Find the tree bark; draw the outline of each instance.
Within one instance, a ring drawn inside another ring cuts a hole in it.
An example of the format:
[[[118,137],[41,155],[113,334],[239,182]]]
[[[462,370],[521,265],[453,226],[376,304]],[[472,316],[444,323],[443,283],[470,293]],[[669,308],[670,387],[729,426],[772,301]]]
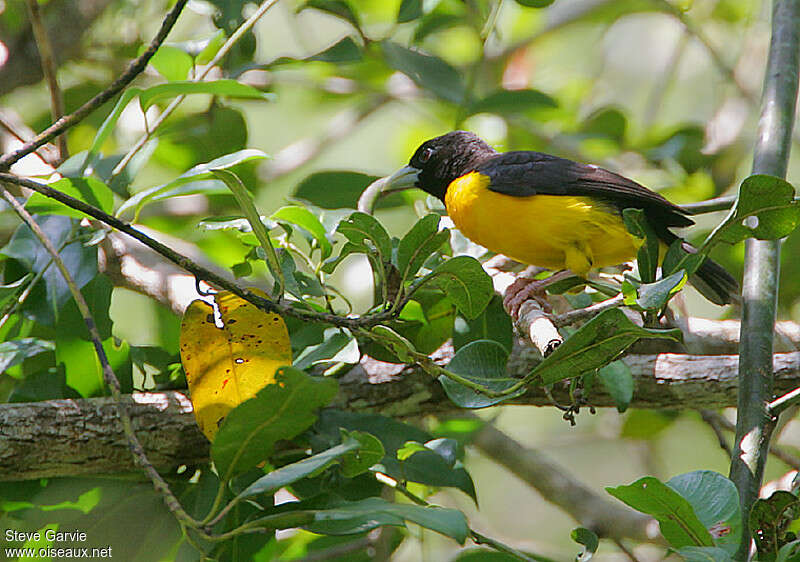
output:
[[[18,480],[45,477],[132,471],[136,469],[118,420],[116,406],[109,397],[77,400],[55,400],[32,403],[0,405],[0,480]],[[636,386],[632,408],[718,408],[736,405],[738,356],[692,356],[676,354],[629,356],[625,358],[632,371]],[[448,400],[438,382],[415,368],[388,364],[366,359],[340,379],[340,390],[332,406],[349,410],[378,413],[405,418],[462,411]],[[180,465],[202,462],[208,459],[208,443],[196,427],[190,401],[180,392],[134,394],[129,397],[130,412],[138,435],[153,464],[161,470],[169,470]],[[776,388],[786,391],[800,385],[800,352],[775,354]],[[520,347],[511,357],[508,370],[517,376],[532,368],[532,354]],[[528,393],[509,403],[541,406],[551,404],[540,388],[532,388]],[[588,399],[595,407],[613,406],[613,400],[598,387]],[[568,402],[566,388],[556,385],[552,392],[556,400]],[[446,362],[453,353],[447,345],[436,353],[437,361]]]

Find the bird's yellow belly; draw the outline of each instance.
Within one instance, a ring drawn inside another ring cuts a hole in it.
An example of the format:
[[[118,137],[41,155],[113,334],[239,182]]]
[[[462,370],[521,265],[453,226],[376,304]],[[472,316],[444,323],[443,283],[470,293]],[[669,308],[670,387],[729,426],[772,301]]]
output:
[[[568,269],[584,277],[590,269],[619,264],[634,258],[641,241],[627,231],[620,215],[602,204],[585,197],[540,195],[521,197],[497,193],[487,189],[489,178],[474,171],[454,181],[448,188],[445,198],[447,211],[457,228],[468,238],[492,251],[506,255],[518,261],[555,270]]]

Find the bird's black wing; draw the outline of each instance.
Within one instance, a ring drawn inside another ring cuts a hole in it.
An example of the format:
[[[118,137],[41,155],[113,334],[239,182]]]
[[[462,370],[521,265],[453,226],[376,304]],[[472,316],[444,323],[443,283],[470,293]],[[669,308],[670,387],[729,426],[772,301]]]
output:
[[[590,197],[606,202],[620,211],[625,208],[637,208],[645,210],[647,216],[657,229],[673,226],[680,227],[692,225],[693,221],[686,216],[686,211],[638,183],[597,166],[581,164],[570,160],[532,151],[513,151],[495,155],[480,164],[475,170],[490,177],[489,189],[496,192],[519,197],[535,195],[565,195]]]

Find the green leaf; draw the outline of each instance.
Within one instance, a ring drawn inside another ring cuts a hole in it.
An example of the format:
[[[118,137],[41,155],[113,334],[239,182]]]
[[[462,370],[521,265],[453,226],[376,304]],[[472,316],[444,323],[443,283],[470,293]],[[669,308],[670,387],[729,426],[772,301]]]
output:
[[[0,374],[9,368],[19,364],[29,358],[45,352],[52,351],[56,348],[52,342],[36,338],[23,338],[19,339],[5,341],[0,343]]]
[[[624,114],[619,110],[615,108],[601,108],[588,116],[581,126],[581,132],[592,136],[607,137],[619,143],[623,142],[627,126],[627,120]]]
[[[355,62],[359,61],[363,58],[361,48],[350,36],[346,36],[328,48],[306,59],[309,61],[316,61],[336,63],[340,63]]]
[[[399,321],[393,325],[397,332],[412,343],[415,349],[421,353],[428,354],[432,353],[453,336],[453,329],[456,316],[456,308],[450,298],[438,290],[428,290],[421,288],[414,292],[413,299],[406,304],[400,314]],[[374,356],[377,360],[382,357]],[[396,356],[393,361],[397,360]]]
[[[470,105],[468,111],[469,115],[480,113],[493,113],[501,115],[512,115],[526,112],[533,109],[550,108],[558,108],[558,102],[550,96],[538,90],[524,89],[520,90],[499,90]]]
[[[454,303],[462,315],[469,319],[475,319],[483,312],[494,294],[493,284],[491,279],[476,259],[469,256],[457,256],[441,263],[419,283],[423,284],[432,282],[442,289]]]
[[[305,207],[293,206],[287,206],[280,209],[273,214],[271,218],[277,221],[284,221],[300,227],[309,233],[316,242],[317,246],[320,250],[322,260],[326,259],[331,255],[332,249],[331,243],[327,238],[325,229],[317,217]]]
[[[539,8],[543,8],[548,6],[552,4],[555,0],[515,0],[518,4],[526,7]]]
[[[570,535],[572,540],[584,546],[583,551],[575,558],[576,562],[587,562],[592,559],[599,545],[599,538],[595,533],[588,529],[581,527],[579,527],[572,530]]]
[[[222,79],[208,82],[178,81],[161,84],[148,88],[140,92],[139,97],[141,107],[144,112],[156,102],[181,95],[198,94],[207,94],[247,99],[253,99],[270,100],[274,99],[274,94],[265,93],[253,87],[231,79]]]
[[[708,530],[699,519],[690,503],[671,487],[652,477],[644,477],[627,486],[607,487],[608,493],[635,509],[646,514],[653,516],[659,523],[662,534],[672,547],[679,548],[686,546],[714,546],[713,540]]]
[[[221,168],[211,168],[210,173],[224,182],[234,196],[238,204],[248,221],[265,254],[266,262],[273,277],[278,285],[276,295],[279,300],[282,296],[285,285],[285,278],[282,266],[268,233],[253,202],[251,194],[234,172]]]
[[[306,526],[310,532],[326,534],[349,534],[366,531],[384,525],[403,525],[407,522],[411,522],[454,539],[460,544],[464,543],[469,533],[469,529],[464,514],[458,510],[433,506],[425,507],[416,505],[391,503],[379,498],[369,498],[356,502],[346,502],[336,508],[314,511],[314,522]]]
[[[236,497],[242,499],[265,493],[270,493],[304,478],[316,476],[324,470],[350,453],[357,451],[362,447],[362,443],[353,436],[348,436],[341,444],[314,455],[272,471],[251,484]]]
[[[99,128],[81,166],[81,172],[96,162],[96,156],[102,146],[112,132],[121,114],[130,101],[141,93],[142,89],[134,87],[126,89],[121,95],[114,107]]]
[[[625,291],[626,295],[625,304],[629,306],[635,305],[644,310],[661,310],[674,295],[681,290],[686,283],[688,278],[685,270],[681,269],[675,273],[651,283],[647,283],[636,286],[634,291],[629,294]]]
[[[356,29],[360,29],[360,24],[358,16],[349,3],[343,0],[308,0],[297,9],[297,13],[309,8],[313,8],[333,15],[351,23]]]
[[[439,231],[440,216],[435,214],[429,214],[418,221],[400,241],[397,252],[397,267],[403,280],[410,280],[419,270],[427,259],[449,239],[449,230],[446,229]]]
[[[373,216],[360,212],[355,212],[338,224],[337,231],[344,236],[361,251],[365,253],[377,252],[382,263],[388,262],[391,255],[391,240],[383,226]]]
[[[800,559],[800,540],[795,540],[782,546],[779,551],[775,560],[777,562],[798,562]]]
[[[390,263],[392,244],[388,234],[382,225],[373,216],[360,212],[356,212],[340,222],[337,228],[337,232],[343,235],[348,241],[341,249],[338,257],[327,260],[321,269],[325,272],[330,274],[345,257],[352,253],[364,253],[369,260],[376,279],[376,284],[381,284],[385,274],[385,264]]]
[[[143,206],[148,203],[159,201],[178,196],[202,193],[207,194],[221,194],[230,193],[224,182],[216,180],[212,170],[229,169],[245,162],[267,158],[266,154],[258,150],[252,149],[245,149],[212,160],[193,167],[174,180],[161,185],[140,191],[123,203],[117,211],[116,215],[121,218],[129,209],[134,209],[137,216]]]
[[[800,202],[794,200],[795,190],[791,184],[778,177],[766,175],[752,175],[744,180],[740,187],[737,201],[724,221],[709,235],[703,245],[704,248],[718,241],[735,244],[749,237],[766,240],[777,239],[787,236],[796,229],[800,221]]]
[[[276,384],[270,384],[259,391],[255,397],[240,404],[227,415],[212,444],[211,455],[222,478],[226,480],[255,466],[270,454],[276,441],[291,438],[308,428],[316,419],[316,410],[330,402],[336,394],[338,386],[334,379],[313,377],[292,367],[283,367],[276,372]]]
[[[391,354],[397,358],[400,362],[407,363],[412,363],[414,360],[410,353],[417,351],[412,343],[407,339],[390,328],[382,325],[376,325],[371,330],[372,334],[377,337],[381,345],[390,351]]]
[[[513,327],[509,316],[502,305],[502,298],[498,295],[493,295],[483,312],[474,319],[456,318],[453,334],[453,345],[456,351],[473,341],[480,340],[492,340],[501,344],[510,353],[513,343]]]
[[[479,340],[468,344],[457,351],[447,366],[447,370],[494,391],[503,392],[517,383],[520,379],[507,375],[506,366],[508,358],[508,351],[499,343],[489,340]],[[496,398],[490,398],[442,375],[439,380],[448,396],[458,406],[468,408],[481,408],[493,405],[524,392],[524,388],[517,394]]]
[[[16,230],[8,243],[0,252],[4,255],[15,259],[22,264],[27,271],[38,273],[45,270],[39,283],[35,285],[22,309],[26,315],[38,322],[51,326],[57,321],[60,311],[72,297],[70,290],[59,270],[51,264],[51,256],[26,224],[21,224]],[[75,238],[78,231],[77,220],[57,215],[44,215],[35,217],[37,223],[60,253],[62,260],[79,288],[83,287],[98,275],[97,248],[84,246],[82,240]]]
[[[567,378],[571,378],[602,367],[614,360],[628,347],[642,338],[665,339],[681,341],[682,335],[679,329],[664,330],[643,328],[636,325],[619,309],[610,309],[602,312],[588,322],[566,340],[552,353],[533,369],[527,378],[531,380],[537,379],[539,384],[548,385]]]
[[[405,74],[419,86],[432,92],[442,98],[456,104],[462,104],[466,95],[465,86],[458,71],[439,57],[408,49],[385,39],[381,45],[386,62],[393,68]]]
[[[630,233],[644,241],[637,252],[637,261],[639,272],[641,279],[644,283],[653,283],[656,279],[656,273],[659,263],[659,240],[657,235],[648,221],[642,209],[627,208],[623,210],[623,217],[626,227]]]
[[[85,178],[63,178],[49,185],[50,187],[95,207],[107,213],[113,212],[113,193],[104,183],[94,178],[89,177]],[[28,200],[25,206],[30,213],[42,215],[49,214],[56,214],[81,219],[86,218],[86,214],[35,191]]]
[[[731,556],[735,555],[740,543],[743,530],[738,491],[733,482],[724,476],[716,472],[708,470],[698,470],[688,473],[679,475],[669,480],[666,484],[677,492],[691,504],[695,513],[700,521],[709,531],[714,541],[714,545],[727,551]]]
[[[149,62],[163,77],[172,82],[186,80],[193,65],[192,57],[184,50],[178,47],[170,45],[162,45],[151,58]],[[140,50],[140,55],[145,51],[144,45]]]
[[[616,404],[617,408],[620,413],[625,412],[633,397],[634,383],[630,369],[626,364],[621,361],[614,361],[598,370],[597,375],[604,388],[612,398]]]
[[[662,268],[662,276],[668,276],[682,269],[689,275],[693,274],[700,266],[706,257],[699,253],[690,254],[683,249],[684,242],[677,238],[669,247],[663,258],[661,266]]]
[[[379,177],[358,172],[342,171],[324,171],[311,174],[301,181],[293,193],[294,198],[301,199],[319,207],[327,209],[356,208],[359,197],[367,186],[374,182]]]
[[[407,442],[405,446],[397,451],[402,479],[431,486],[441,486],[457,488],[465,493],[477,503],[477,497],[473,480],[460,461],[456,460],[454,453],[442,447],[439,442],[444,441],[448,442],[453,440],[432,440],[423,445]]]
[[[357,342],[353,336],[336,328],[330,328],[325,331],[325,338],[322,343],[306,347],[295,360],[293,366],[298,369],[306,370],[315,365],[341,362],[355,364],[360,360],[360,354]]]
[[[769,498],[756,500],[751,510],[749,521],[749,528],[750,534],[755,540],[760,557],[767,559],[776,555],[783,546],[795,539],[794,533],[796,525],[792,525],[800,518],[800,499],[792,493],[785,491],[775,491]]]
[[[423,15],[423,4],[422,0],[402,0],[398,12],[396,19],[397,23],[404,23],[415,20]]]
[[[716,547],[685,546],[676,550],[679,555],[683,557],[686,562],[733,562],[734,560],[730,554],[724,549]]]
[[[342,474],[348,478],[352,478],[369,470],[369,468],[381,461],[385,454],[385,450],[379,439],[369,433],[357,431],[349,432],[342,430],[343,440],[356,440],[360,446],[356,449],[350,451],[343,457],[341,465]]]

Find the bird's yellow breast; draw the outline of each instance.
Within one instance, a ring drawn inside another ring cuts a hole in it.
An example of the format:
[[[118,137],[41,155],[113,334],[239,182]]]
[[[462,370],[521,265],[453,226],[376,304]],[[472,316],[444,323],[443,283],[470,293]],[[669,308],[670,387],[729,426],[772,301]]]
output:
[[[620,214],[602,203],[586,197],[551,195],[515,196],[494,192],[488,189],[490,178],[477,172],[472,172],[457,179],[448,186],[445,198],[445,204],[449,215],[458,229],[468,238],[492,251],[506,255],[518,261],[555,270],[569,269],[584,277],[590,269],[619,264],[634,258],[641,241],[626,230]]]

